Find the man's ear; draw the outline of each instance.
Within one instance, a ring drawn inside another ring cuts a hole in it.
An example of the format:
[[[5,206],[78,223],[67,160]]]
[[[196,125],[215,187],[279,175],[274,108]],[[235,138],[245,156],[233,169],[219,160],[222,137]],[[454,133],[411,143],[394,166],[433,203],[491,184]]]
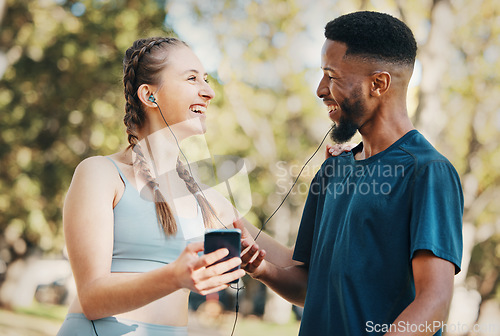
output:
[[[142,102],[144,106],[155,108],[156,104],[150,98],[151,94],[152,96],[154,91],[155,92],[151,86],[147,84],[143,84],[141,85],[140,85],[137,91],[138,99]]]
[[[390,86],[391,82],[391,76],[389,72],[383,71],[379,71],[381,72],[377,72],[372,75],[372,84],[370,94],[375,97],[377,97],[381,96],[387,92]]]

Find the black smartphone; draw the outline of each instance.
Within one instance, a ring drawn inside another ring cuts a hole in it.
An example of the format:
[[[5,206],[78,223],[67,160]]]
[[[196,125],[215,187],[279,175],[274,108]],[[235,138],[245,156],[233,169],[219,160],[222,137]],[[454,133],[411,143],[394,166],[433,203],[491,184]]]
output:
[[[215,263],[219,263],[230,259],[234,257],[240,257],[241,249],[241,229],[212,229],[206,231],[205,235],[204,246],[204,254],[210,253],[222,248],[226,248],[229,250],[229,254]],[[227,273],[239,269],[240,265],[226,272]],[[238,279],[235,280],[230,283],[237,283]]]

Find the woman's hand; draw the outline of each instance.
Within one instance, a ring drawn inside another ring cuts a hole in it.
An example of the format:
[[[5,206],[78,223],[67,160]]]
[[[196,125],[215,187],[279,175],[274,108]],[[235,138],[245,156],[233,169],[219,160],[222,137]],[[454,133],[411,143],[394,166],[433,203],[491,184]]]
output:
[[[228,255],[229,251],[224,248],[200,257],[198,256],[198,252],[204,251],[204,242],[196,242],[188,245],[178,259],[171,264],[174,264],[176,278],[179,288],[186,288],[199,294],[205,295],[219,291],[228,287],[230,282],[243,276],[245,273],[241,268],[232,272],[224,274],[224,273],[241,264],[241,259],[236,257],[220,263],[214,264],[214,263]]]
[[[349,143],[351,144],[337,144],[333,145],[327,144],[326,146],[326,150],[325,159],[329,159],[328,158],[337,156],[343,153],[344,152],[348,152],[352,150],[353,148],[357,146],[357,144],[353,143]]]

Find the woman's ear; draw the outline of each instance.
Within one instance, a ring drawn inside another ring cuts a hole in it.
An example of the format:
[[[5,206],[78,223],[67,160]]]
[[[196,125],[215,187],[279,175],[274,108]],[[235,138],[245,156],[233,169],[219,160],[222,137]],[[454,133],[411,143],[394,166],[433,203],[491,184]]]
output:
[[[151,96],[153,96],[153,89],[150,85],[146,84],[141,84],[143,85],[140,85],[137,91],[137,93],[138,97],[143,104],[145,106],[153,108],[157,108],[156,107],[155,99],[151,99]]]
[[[372,75],[372,80],[371,95],[375,97],[381,96],[388,91],[389,88],[391,83],[391,76],[389,72],[383,71],[379,71],[381,72],[377,72]]]

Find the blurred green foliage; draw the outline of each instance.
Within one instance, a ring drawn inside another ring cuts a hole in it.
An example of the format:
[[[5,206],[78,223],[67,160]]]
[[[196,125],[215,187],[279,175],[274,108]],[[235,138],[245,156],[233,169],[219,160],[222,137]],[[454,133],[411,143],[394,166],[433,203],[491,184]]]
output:
[[[1,26],[0,46],[9,64],[0,83],[0,121],[1,125],[0,146],[0,230],[3,234],[0,240],[0,255],[6,262],[39,248],[44,252],[61,251],[63,244],[61,221],[63,199],[75,167],[83,158],[93,155],[105,155],[119,150],[126,140],[122,120],[123,113],[122,72],[121,64],[124,51],[137,37],[166,34],[162,26],[165,14],[161,3],[134,1],[53,1],[9,0]]]

